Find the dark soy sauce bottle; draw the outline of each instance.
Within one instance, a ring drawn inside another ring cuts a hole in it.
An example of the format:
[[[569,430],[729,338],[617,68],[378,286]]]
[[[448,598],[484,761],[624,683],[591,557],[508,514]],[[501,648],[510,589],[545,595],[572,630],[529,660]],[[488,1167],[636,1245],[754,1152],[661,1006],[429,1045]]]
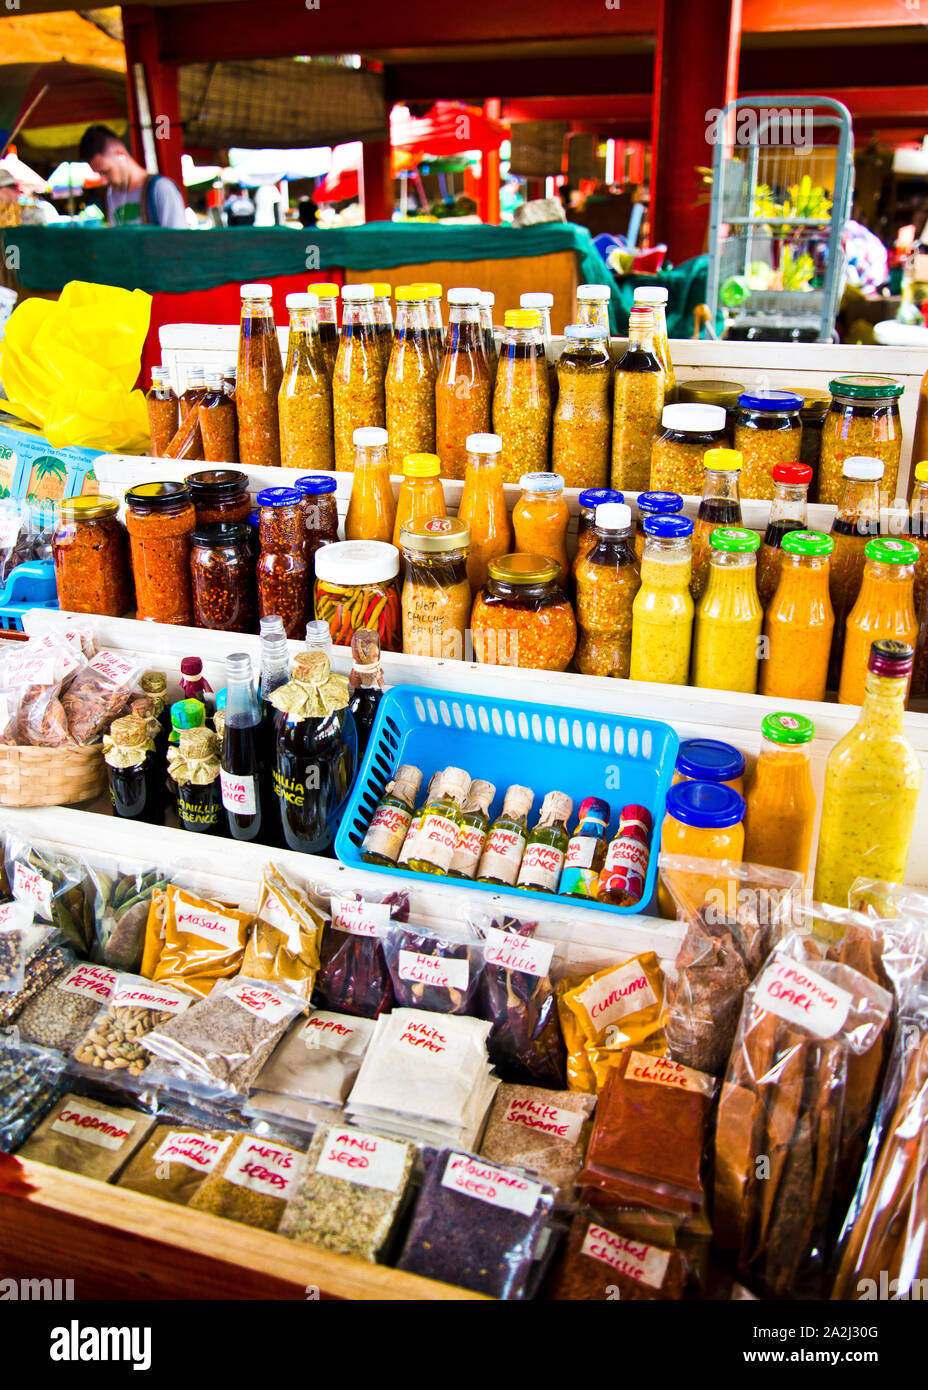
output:
[[[353,664],[349,677],[350,698],[349,705],[356,727],[358,744],[357,760],[359,769],[362,764],[384,690],[379,632],[368,629],[359,629],[351,638]]]
[[[268,813],[264,784],[261,774],[261,711],[254,685],[251,658],[247,653],[233,653],[226,660],[227,695],[224,724],[220,775],[222,799],[231,837],[242,841],[259,841],[263,839]]]
[[[164,824],[164,798],[158,785],[160,769],[154,764],[148,725],[145,719],[137,716],[127,716],[113,722],[104,745],[104,753],[114,814],[120,817],[156,824]]]
[[[292,680],[274,694],[273,702],[278,710],[276,721],[276,761],[274,782],[286,847],[301,853],[329,854],[357,771],[357,732],[348,704],[348,684],[345,677],[331,675],[328,657],[320,650],[298,652],[294,659]]]

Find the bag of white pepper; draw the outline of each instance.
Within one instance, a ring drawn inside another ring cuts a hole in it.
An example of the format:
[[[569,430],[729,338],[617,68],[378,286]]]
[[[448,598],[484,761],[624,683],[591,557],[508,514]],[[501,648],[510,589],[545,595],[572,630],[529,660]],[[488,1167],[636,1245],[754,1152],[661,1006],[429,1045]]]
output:
[[[196,996],[168,985],[154,983],[140,976],[124,974],[117,977],[109,1000],[97,1013],[90,1027],[74,1048],[71,1070],[95,1079],[131,1086],[141,1077],[153,1059],[145,1044],[148,1033],[182,1013],[194,1002]]]
[[[229,980],[219,980],[208,997],[197,1000],[191,1008],[148,1033],[145,1046],[161,1060],[157,1068],[153,1067],[147,1079],[151,1082],[208,1096],[223,1096],[232,1099],[243,1099],[261,1068],[295,1017],[306,1008],[306,1002],[272,983],[239,976]]]
[[[15,1023],[21,1041],[69,1053],[83,1037],[102,1005],[108,1002],[117,979],[116,972],[90,962],[80,961],[66,967],[42,991],[25,1006]]]

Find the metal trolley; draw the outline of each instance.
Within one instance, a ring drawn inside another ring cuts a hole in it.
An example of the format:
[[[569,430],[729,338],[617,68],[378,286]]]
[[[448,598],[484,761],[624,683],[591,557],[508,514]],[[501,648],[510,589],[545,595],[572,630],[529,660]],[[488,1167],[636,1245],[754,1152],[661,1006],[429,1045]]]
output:
[[[725,318],[724,337],[745,340],[790,341],[831,341],[846,268],[841,233],[850,213],[853,190],[853,132],[850,112],[841,102],[822,96],[760,96],[736,99],[718,112],[707,134],[714,147],[707,300],[713,325],[721,309]]]

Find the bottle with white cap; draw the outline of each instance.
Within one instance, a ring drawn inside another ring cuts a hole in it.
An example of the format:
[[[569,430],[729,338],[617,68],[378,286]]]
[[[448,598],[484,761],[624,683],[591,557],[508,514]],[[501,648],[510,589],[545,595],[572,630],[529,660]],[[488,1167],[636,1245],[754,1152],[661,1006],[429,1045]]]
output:
[[[504,482],[515,483],[525,472],[544,471],[548,466],[551,407],[547,367],[541,333],[541,319],[538,309],[506,310],[504,318],[504,330],[493,396],[493,430],[502,440],[501,468]]]
[[[364,427],[354,431],[355,458],[351,494],[345,521],[345,540],[366,540],[392,542],[396,508],[396,504],[390,480],[390,466],[388,458],[388,431],[375,427]]]
[[[596,543],[576,569],[576,610],[578,627],[577,668],[583,674],[628,678],[630,673],[633,604],[641,583],[630,533],[631,509],[626,503],[603,503],[597,506],[595,515]]]
[[[538,821],[528,837],[516,885],[520,889],[553,894],[557,891],[569,841],[567,823],[573,808],[573,800],[563,792],[553,791],[545,795]]]
[[[665,373],[653,348],[653,314],[649,308],[637,306],[630,311],[627,350],[616,366],[614,378],[611,487],[625,491],[643,491],[655,485],[651,480],[651,448],[659,433],[665,395]]]
[[[435,452],[435,387],[437,369],[429,334],[426,293],[422,285],[405,285],[396,287],[396,328],[385,380],[386,427],[389,438],[390,469],[395,474],[402,472],[402,460],[407,454]]]
[[[552,343],[551,312],[554,302],[554,296],[547,292],[528,292],[520,294],[520,308],[524,310],[537,310],[541,315],[541,333],[549,381],[549,393],[553,406],[556,401],[557,386],[556,365]]]
[[[577,306],[576,324],[583,326],[601,328],[608,338],[610,329],[609,314],[609,304],[611,297],[611,288],[603,284],[583,284],[578,286],[576,294]]]
[[[199,403],[199,419],[203,449],[204,461],[208,463],[238,463],[236,414],[234,402],[229,399],[223,390],[223,375],[221,371],[205,373],[205,395]]]
[[[354,430],[369,426],[385,428],[384,368],[375,335],[373,314],[374,290],[370,284],[355,284],[342,286],[343,313],[341,333],[332,382],[335,467],[337,471],[352,472],[354,461]]]
[[[667,491],[686,496],[701,496],[705,479],[704,457],[707,450],[726,447],[726,410],[720,406],[698,403],[676,403],[664,407],[661,418],[662,431],[652,446],[649,489],[655,491]]]
[[[146,397],[153,457],[162,457],[167,447],[176,433],[180,423],[179,400],[172,388],[168,368],[154,367],[151,372],[151,388]]]
[[[179,399],[180,421],[182,423],[194,406],[198,405],[206,398],[207,392],[205,377],[205,370],[202,364],[189,364],[186,373],[186,386]]]
[[[278,397],[283,375],[283,368],[272,304],[271,286],[263,283],[250,283],[241,286],[241,315],[237,366],[236,401],[239,436],[239,459],[245,466],[258,467],[281,466],[278,415]]]
[[[462,824],[462,808],[471,783],[470,775],[461,768],[448,767],[443,772],[439,781],[437,794],[426,806],[416,836],[415,857],[410,860],[410,870],[444,876],[450,868]]]
[[[505,498],[500,460],[503,442],[497,434],[472,434],[467,437],[464,485],[457,516],[470,526],[470,547],[467,558],[467,573],[473,597],[486,583],[488,562],[496,557],[511,553],[513,546],[513,533]]]
[[[568,488],[599,489],[609,486],[610,466],[612,365],[608,345],[608,330],[598,326],[574,324],[565,328],[565,344],[557,365],[558,395],[552,430],[552,469],[563,477]]]
[[[335,468],[331,393],[325,359],[318,333],[317,319],[318,297],[311,293],[292,293],[285,296],[290,318],[286,360],[279,398],[281,461],[284,467],[329,472]]]
[[[449,322],[445,346],[435,391],[436,419],[436,452],[440,460],[441,478],[463,479],[466,459],[466,440],[469,434],[491,432],[492,378],[481,321],[481,290],[474,288],[453,288],[448,291]]]
[[[669,296],[667,288],[657,286],[639,286],[634,291],[633,304],[652,309],[654,324],[654,351],[665,372],[665,400],[669,402],[673,399],[675,388],[675,374],[670,351],[666,320],[666,307]]]
[[[878,536],[880,528],[880,490],[885,468],[882,459],[866,456],[852,456],[845,459],[842,468],[844,490],[830,533],[834,543],[829,572],[829,592],[835,620],[829,669],[829,687],[838,688],[844,647],[847,618],[859,595],[866,561],[865,550],[868,541]]]

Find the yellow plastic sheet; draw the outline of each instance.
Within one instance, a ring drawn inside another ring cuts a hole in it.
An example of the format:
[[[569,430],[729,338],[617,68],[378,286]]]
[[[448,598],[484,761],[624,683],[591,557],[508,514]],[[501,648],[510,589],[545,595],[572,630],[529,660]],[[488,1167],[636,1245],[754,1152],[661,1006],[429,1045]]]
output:
[[[24,301],[12,312],[0,348],[0,375],[9,398],[2,407],[11,414],[38,427],[53,447],[82,446],[113,452],[147,452],[150,438],[144,393],[133,389],[150,320],[151,296],[139,290],[132,291],[73,280],[65,285],[57,301],[32,298]]]

